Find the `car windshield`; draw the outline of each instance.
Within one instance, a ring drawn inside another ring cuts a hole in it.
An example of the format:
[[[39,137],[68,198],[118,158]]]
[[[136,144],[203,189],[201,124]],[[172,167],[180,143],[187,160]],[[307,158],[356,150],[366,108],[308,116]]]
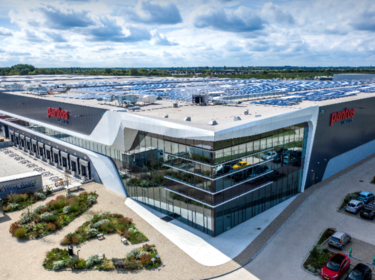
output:
[[[353,269],[350,274],[349,273],[348,279],[353,280],[363,280],[363,275],[362,271],[361,271],[357,269]]]
[[[358,197],[363,198],[367,197],[366,196],[362,194],[359,194]]]
[[[372,211],[374,209],[374,205],[372,204],[368,204],[370,205],[366,205],[365,208],[367,210],[368,210]]]
[[[348,203],[348,206],[351,207],[356,207],[356,205],[352,203]]]
[[[340,265],[342,264],[336,262],[333,260],[332,260],[328,262],[326,266],[329,269],[333,271],[338,271],[340,269]]]

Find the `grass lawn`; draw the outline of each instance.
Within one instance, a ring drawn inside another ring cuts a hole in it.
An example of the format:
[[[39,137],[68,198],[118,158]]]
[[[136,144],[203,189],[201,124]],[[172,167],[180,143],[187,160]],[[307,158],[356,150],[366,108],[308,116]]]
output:
[[[154,245],[145,244],[142,247],[133,249],[129,252],[123,258],[101,259],[96,255],[92,255],[86,260],[75,257],[70,257],[66,249],[55,248],[46,254],[46,258],[43,263],[44,268],[53,270],[70,269],[75,270],[90,269],[105,270],[107,271],[117,269],[137,270],[145,268],[146,269],[151,269],[159,267],[161,264],[161,260],[156,250]]]
[[[45,205],[40,205],[33,209],[30,206],[21,216],[19,220],[11,225],[9,230],[11,234],[18,238],[27,239],[33,239],[45,236],[67,225],[79,215],[86,211],[94,202],[95,204],[98,195],[94,192],[89,193],[83,192],[77,196],[71,195],[64,196],[64,195],[57,196],[56,199],[52,200]]]
[[[96,238],[97,234],[102,233],[102,234],[117,233],[120,235],[125,237],[131,244],[135,244],[143,242],[149,240],[141,232],[137,230],[131,218],[127,218],[120,214],[111,214],[108,210],[98,214],[95,214],[92,220],[86,222],[79,227],[74,233],[70,233],[64,237],[65,238],[61,241],[61,245],[79,244],[88,240],[92,238]]]

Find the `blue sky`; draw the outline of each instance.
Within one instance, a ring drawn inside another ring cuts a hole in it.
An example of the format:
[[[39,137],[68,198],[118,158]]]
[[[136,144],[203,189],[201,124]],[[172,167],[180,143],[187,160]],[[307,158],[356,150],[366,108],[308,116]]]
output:
[[[358,66],[375,65],[375,1],[371,0],[299,0],[281,1],[193,0],[189,1],[165,0],[64,0],[57,1],[51,0],[15,0],[0,2],[0,67],[10,66],[18,63],[29,63],[39,67],[180,67],[203,66],[259,66],[268,65],[281,66],[285,65],[308,66]]]

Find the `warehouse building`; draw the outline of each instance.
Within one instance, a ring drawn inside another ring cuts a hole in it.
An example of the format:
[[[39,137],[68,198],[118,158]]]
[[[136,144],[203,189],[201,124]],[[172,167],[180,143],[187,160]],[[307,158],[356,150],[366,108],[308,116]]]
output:
[[[374,83],[350,83],[306,81],[299,83],[292,81],[218,81],[212,81],[213,91],[218,92],[217,87],[226,90],[242,83],[241,90],[232,88],[230,97],[221,95],[220,102],[207,92],[204,98],[196,99],[197,95],[188,90],[200,86],[196,83],[176,84],[176,91],[167,97],[164,91],[155,103],[126,108],[100,102],[92,97],[84,99],[60,96],[35,97],[21,92],[0,92],[0,113],[12,118],[0,118],[0,127],[16,147],[60,169],[67,170],[83,180],[95,180],[118,194],[132,198],[150,207],[212,236],[216,236],[259,214],[357,162],[375,152],[375,128],[372,122],[375,110]],[[207,89],[211,82],[202,79],[203,88]],[[139,80],[137,87],[145,94],[143,85]],[[255,86],[258,91],[250,93]],[[184,86],[187,91],[178,91]]]

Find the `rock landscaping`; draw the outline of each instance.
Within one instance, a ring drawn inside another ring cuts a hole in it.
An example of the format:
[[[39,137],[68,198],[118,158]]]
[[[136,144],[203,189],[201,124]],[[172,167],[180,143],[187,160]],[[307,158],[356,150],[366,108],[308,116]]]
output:
[[[105,234],[116,233],[126,238],[131,244],[135,244],[143,242],[149,240],[141,232],[137,230],[131,218],[127,218],[120,214],[111,214],[108,210],[94,215],[94,216],[91,220],[86,222],[79,227],[74,233],[70,233],[64,237],[65,238],[61,241],[61,245],[79,244],[88,240],[92,238],[96,238],[98,234]]]
[[[97,255],[92,255],[86,260],[75,257],[70,257],[66,249],[55,248],[46,254],[46,258],[43,263],[44,268],[52,270],[60,270],[65,269],[78,270],[89,269],[109,271],[116,269],[134,270],[147,269],[151,269],[159,267],[161,264],[161,260],[154,246],[146,244],[139,248],[135,248],[128,252],[124,258],[102,259]]]
[[[83,192],[77,196],[70,194],[57,196],[56,199],[52,200],[45,205],[40,205],[31,210],[31,206],[21,215],[19,220],[11,225],[9,230],[12,235],[20,239],[33,239],[47,235],[67,225],[79,215],[84,212],[95,203],[98,195],[94,192],[89,193]]]

